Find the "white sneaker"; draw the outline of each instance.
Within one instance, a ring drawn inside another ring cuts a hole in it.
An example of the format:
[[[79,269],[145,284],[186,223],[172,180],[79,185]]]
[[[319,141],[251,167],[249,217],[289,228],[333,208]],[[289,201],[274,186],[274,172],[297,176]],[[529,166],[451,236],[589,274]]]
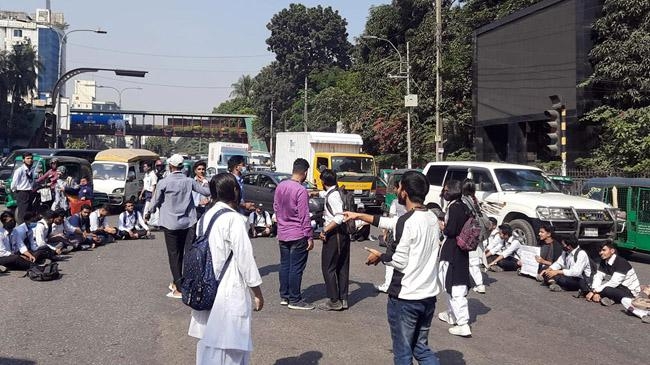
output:
[[[438,315],[439,320],[440,320],[449,324],[450,325],[455,325],[455,322],[452,321],[447,311],[443,311],[445,312],[440,312]]]
[[[450,334],[458,336],[462,336],[466,337],[467,336],[471,336],[471,330],[469,324],[464,324],[466,325],[459,325],[449,328],[448,330]]]
[[[472,290],[477,293],[484,294],[486,293],[486,290],[485,285],[480,285],[473,287]]]

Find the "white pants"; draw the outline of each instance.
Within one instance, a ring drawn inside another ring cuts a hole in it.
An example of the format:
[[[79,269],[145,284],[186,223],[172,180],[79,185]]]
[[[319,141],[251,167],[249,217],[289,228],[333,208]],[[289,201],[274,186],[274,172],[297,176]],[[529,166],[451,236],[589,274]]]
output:
[[[480,265],[482,260],[485,256],[484,252],[480,247],[475,250],[469,252],[469,272],[476,286],[483,285],[482,273],[480,269]],[[485,267],[488,265],[484,263]]]
[[[197,343],[196,365],[246,365],[250,363],[250,352],[232,349],[223,349],[207,346],[203,344],[203,340]]]
[[[635,299],[630,297],[626,297],[621,299],[621,304],[629,311],[631,308],[633,314],[638,317],[641,318],[645,316],[650,315],[650,311],[636,308],[635,309],[632,305],[632,301]]]
[[[469,313],[468,302],[466,298],[467,292],[467,286],[463,285],[456,285],[451,288],[451,296],[445,287],[446,275],[449,268],[449,262],[445,261],[440,261],[439,268],[439,273],[438,277],[443,287],[443,289],[447,298],[447,304],[448,308],[447,312],[450,320],[458,325],[464,325],[469,323]]]

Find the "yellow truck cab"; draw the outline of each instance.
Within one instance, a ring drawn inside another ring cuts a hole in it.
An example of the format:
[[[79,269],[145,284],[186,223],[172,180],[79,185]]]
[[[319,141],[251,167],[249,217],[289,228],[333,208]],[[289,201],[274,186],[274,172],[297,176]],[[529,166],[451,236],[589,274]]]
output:
[[[337,153],[315,153],[313,163],[317,168],[312,169],[313,173],[312,177],[308,179],[313,181],[319,190],[323,189],[322,183],[320,179],[320,171],[325,168],[333,170],[337,174],[337,178],[339,187],[344,188],[353,192],[355,201],[357,208],[376,208],[377,203],[374,195],[376,175],[376,169],[373,156],[365,154]]]

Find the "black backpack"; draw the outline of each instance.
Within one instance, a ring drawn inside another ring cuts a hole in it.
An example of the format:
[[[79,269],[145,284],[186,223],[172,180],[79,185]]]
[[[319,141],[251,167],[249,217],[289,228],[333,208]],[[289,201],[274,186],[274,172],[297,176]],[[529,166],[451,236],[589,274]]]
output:
[[[60,273],[58,269],[58,264],[55,262],[45,264],[41,265],[32,265],[27,271],[25,275],[34,281],[49,281],[56,280],[60,278]]]
[[[341,197],[343,205],[343,211],[356,211],[356,205],[354,202],[354,193],[344,188],[339,188],[338,186],[328,192],[325,197],[325,204],[327,209],[331,215],[334,215],[333,211],[327,199],[333,191],[338,191]],[[353,234],[356,230],[356,224],[354,220],[349,220],[339,226],[342,233],[345,234]]]
[[[214,303],[219,284],[224,274],[228,267],[233,255],[231,250],[218,279],[215,277],[214,272],[211,253],[208,238],[213,225],[217,218],[223,214],[231,210],[224,208],[217,211],[212,217],[207,227],[207,229],[203,230],[204,216],[199,220],[198,233],[188,251],[184,256],[183,261],[183,273],[181,289],[183,303],[196,310],[210,310]]]

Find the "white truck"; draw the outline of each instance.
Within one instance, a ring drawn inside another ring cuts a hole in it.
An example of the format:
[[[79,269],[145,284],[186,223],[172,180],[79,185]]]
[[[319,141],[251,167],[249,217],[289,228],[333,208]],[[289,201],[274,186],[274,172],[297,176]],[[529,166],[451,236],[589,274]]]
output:
[[[209,143],[207,169],[209,170],[214,169],[214,173],[226,172],[228,161],[232,156],[239,155],[243,157],[248,165],[249,145],[244,143],[218,142]]]
[[[577,238],[581,245],[590,244],[589,251],[593,251],[598,244],[612,239],[615,234],[616,209],[604,203],[582,197],[564,194],[558,188],[540,169],[530,166],[501,163],[473,161],[449,161],[428,163],[423,171],[431,187],[424,203],[434,202],[444,207],[445,203],[440,196],[443,188],[448,181],[472,179],[476,187],[476,196],[480,203],[483,214],[496,218],[498,224],[507,223],[513,228],[513,233],[519,237],[523,244],[534,246],[538,244],[537,232],[542,223],[548,223],[554,226],[556,235],[571,235]]]

